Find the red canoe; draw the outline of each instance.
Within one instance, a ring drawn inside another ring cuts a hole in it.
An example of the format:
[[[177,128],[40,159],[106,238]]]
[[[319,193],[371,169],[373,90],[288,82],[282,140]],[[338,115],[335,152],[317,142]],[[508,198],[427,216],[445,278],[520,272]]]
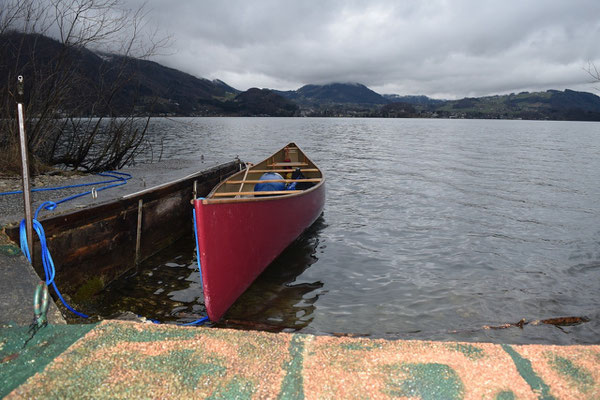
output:
[[[268,265],[306,229],[312,225],[322,212],[325,200],[325,180],[323,174],[309,158],[294,143],[290,143],[270,157],[233,175],[216,186],[206,198],[195,199],[196,223],[205,304],[210,320],[217,321]]]

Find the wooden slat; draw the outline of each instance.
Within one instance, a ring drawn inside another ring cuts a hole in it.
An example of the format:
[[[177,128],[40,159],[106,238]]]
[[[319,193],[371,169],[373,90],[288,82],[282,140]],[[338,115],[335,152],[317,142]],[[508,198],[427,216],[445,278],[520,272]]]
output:
[[[308,163],[304,162],[279,162],[275,163],[275,162],[271,164],[268,164],[268,166],[275,167],[297,167],[308,166]]]
[[[247,184],[254,183],[254,184],[259,183],[282,183],[305,182],[311,182],[316,183],[321,181],[321,178],[309,178],[307,179],[283,179],[261,180],[246,180],[242,181],[238,180],[232,180],[225,182],[231,184],[238,184],[243,183]]]
[[[240,195],[246,196],[247,195],[274,195],[289,194],[303,192],[303,190],[285,190],[281,191],[260,191],[238,192],[230,192],[214,193],[211,197],[224,197]]]
[[[243,188],[244,184],[244,182],[246,179],[248,175],[250,168],[250,164],[246,163],[246,170],[242,179],[242,181],[239,181],[240,185],[238,192],[241,192]],[[235,197],[239,197],[239,194],[238,196]]]
[[[265,173],[270,172],[285,173],[292,172],[295,170],[289,169],[255,169],[249,171],[249,174],[256,173]],[[320,170],[316,168],[301,168],[301,172],[320,172]]]

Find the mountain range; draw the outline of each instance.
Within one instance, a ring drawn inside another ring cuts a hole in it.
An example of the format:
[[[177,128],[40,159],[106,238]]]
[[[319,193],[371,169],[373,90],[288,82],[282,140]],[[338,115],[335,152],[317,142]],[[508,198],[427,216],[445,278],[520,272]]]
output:
[[[86,49],[68,49],[74,72],[79,78],[79,91],[93,93],[101,80],[107,86],[114,77],[105,71],[116,71],[120,65],[126,65],[126,74],[129,78],[120,88],[110,110],[94,108],[95,113],[118,114],[119,110],[134,111],[143,115],[170,116],[343,116],[376,117],[463,118],[546,119],[553,120],[587,120],[600,121],[600,97],[586,92],[548,90],[544,92],[523,93],[451,100],[434,99],[421,95],[380,94],[359,83],[333,83],[318,85],[312,84],[303,86],[296,90],[284,91],[252,88],[246,91],[240,91],[219,80],[203,79],[147,60],[127,59],[114,54],[95,53]],[[22,54],[29,54],[38,60],[51,59],[53,54],[64,49],[63,45],[53,39],[39,35],[27,35],[11,32],[0,37],[0,76],[7,77],[9,70],[23,68],[31,63]],[[30,52],[22,52],[18,58],[14,49],[23,47],[23,43]],[[78,98],[78,108],[84,112],[92,112],[91,108],[81,107],[82,99]],[[0,80],[0,86],[8,86],[9,82]]]

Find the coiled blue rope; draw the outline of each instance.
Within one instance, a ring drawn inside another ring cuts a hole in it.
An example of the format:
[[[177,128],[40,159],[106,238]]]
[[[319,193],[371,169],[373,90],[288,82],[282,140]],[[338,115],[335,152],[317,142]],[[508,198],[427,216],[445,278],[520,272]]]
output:
[[[44,230],[38,219],[39,212],[42,210],[54,210],[59,204],[90,194],[95,190],[96,192],[119,186],[126,184],[128,180],[132,178],[130,174],[121,172],[111,171],[97,174],[104,177],[109,177],[114,179],[97,182],[46,188],[31,189],[34,191],[47,191],[98,185],[105,184],[106,186],[63,198],[57,202],[47,201],[41,204],[37,209],[34,215],[33,222],[33,227],[40,241],[42,260],[45,276],[46,285],[52,286],[55,292],[65,307],[74,314],[84,318],[89,318],[89,316],[76,310],[67,303],[57,287],[54,279],[56,274],[54,262],[49,251]],[[20,222],[20,242],[21,250],[31,263],[30,248],[29,250],[25,222],[25,218]],[[21,191],[8,192],[0,193],[0,195],[15,194],[23,193]]]
[[[40,242],[42,258],[42,262],[44,269],[45,277],[45,282],[49,287],[51,284],[55,292],[65,307],[73,313],[83,318],[90,318],[85,314],[79,312],[73,308],[65,301],[54,280],[56,272],[53,260],[47,246],[45,234],[44,230],[41,224],[38,220],[38,214],[42,209],[51,210],[56,208],[57,203],[48,201],[41,204],[36,211],[33,220],[33,227],[39,238]],[[22,251],[31,263],[31,257],[27,242],[27,237],[25,225],[25,219],[23,219],[20,224],[20,243]]]

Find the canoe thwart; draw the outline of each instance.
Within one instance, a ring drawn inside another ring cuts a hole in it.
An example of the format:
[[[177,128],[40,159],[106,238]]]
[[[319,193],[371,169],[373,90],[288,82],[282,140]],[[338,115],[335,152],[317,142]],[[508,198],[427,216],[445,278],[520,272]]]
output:
[[[292,142],[257,164],[227,176],[204,198],[194,201],[197,240],[205,305],[208,316],[213,321],[218,321],[257,277],[303,232],[314,223],[322,212],[325,200],[325,177],[319,168]],[[284,183],[291,183],[290,190],[285,190]]]
[[[286,173],[293,172],[292,170],[288,169],[253,169],[249,171],[249,174],[258,173],[265,173],[269,172]],[[301,168],[300,171],[303,172],[320,172],[320,170],[316,168]]]
[[[224,197],[242,195],[240,196],[258,195],[263,196],[272,195],[276,195],[291,194],[296,193],[303,192],[303,190],[284,190],[282,191],[257,191],[235,192],[218,192],[213,194],[213,197]]]
[[[306,179],[277,179],[255,180],[231,180],[226,182],[229,184],[246,184],[267,183],[276,183],[280,182],[285,183],[302,182],[306,182],[317,183],[321,181],[321,178],[310,178]]]
[[[297,167],[308,166],[309,164],[305,162],[273,162],[275,163],[268,164],[268,166],[273,167]]]

